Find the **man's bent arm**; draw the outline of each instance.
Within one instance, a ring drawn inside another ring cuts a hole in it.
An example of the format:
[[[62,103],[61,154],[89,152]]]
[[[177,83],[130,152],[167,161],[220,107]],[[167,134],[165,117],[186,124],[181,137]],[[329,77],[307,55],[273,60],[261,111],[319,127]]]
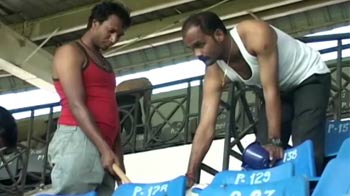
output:
[[[215,129],[215,125],[218,112],[220,99],[221,95],[221,80],[219,79],[222,74],[218,67],[217,65],[213,65],[208,68],[204,81],[204,87],[203,98],[200,122],[195,134],[193,142],[187,173],[191,175],[196,178],[198,174],[197,173],[200,165],[209,149],[214,137]]]
[[[263,90],[265,102],[267,120],[268,124],[268,138],[281,138],[281,102],[279,86],[278,65],[277,37],[277,36],[273,29],[266,23],[262,22],[253,21],[251,22],[247,22],[243,28],[248,29],[255,29],[253,30],[246,30],[247,36],[246,40],[246,44],[251,51],[256,55],[259,63],[260,69],[260,78]]]

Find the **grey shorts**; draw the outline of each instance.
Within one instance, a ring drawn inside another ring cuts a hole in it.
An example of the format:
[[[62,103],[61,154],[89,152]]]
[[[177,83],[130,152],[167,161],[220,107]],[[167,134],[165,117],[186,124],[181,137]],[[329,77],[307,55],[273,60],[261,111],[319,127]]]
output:
[[[112,195],[115,187],[115,182],[111,175],[102,168],[99,153],[96,148],[78,126],[71,126],[59,125],[49,145],[48,158],[50,163],[53,167],[51,174],[52,186],[52,190],[49,191],[54,194],[78,194],[85,193],[96,190],[99,196]]]

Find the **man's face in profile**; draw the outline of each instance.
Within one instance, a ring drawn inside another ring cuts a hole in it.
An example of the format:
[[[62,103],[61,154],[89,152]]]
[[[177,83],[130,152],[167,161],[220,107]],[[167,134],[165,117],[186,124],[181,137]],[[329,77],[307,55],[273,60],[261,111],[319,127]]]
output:
[[[183,40],[185,45],[192,50],[193,54],[201,61],[207,66],[209,66],[213,64],[217,61],[220,54],[221,48],[219,44],[215,39],[214,36],[206,34],[197,26],[192,26],[187,29],[187,30],[183,35]]]

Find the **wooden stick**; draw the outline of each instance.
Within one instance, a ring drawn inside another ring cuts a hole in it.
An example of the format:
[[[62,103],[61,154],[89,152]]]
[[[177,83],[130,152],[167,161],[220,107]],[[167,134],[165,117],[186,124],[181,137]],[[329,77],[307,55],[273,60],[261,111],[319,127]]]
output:
[[[114,163],[112,166],[114,171],[121,180],[123,184],[132,182],[130,180],[120,168],[117,164]]]

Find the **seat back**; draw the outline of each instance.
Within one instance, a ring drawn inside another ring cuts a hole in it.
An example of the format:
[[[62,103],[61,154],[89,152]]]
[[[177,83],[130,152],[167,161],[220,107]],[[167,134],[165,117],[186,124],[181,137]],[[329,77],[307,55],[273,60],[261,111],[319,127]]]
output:
[[[341,146],[337,155],[336,158],[346,159],[350,159],[350,137],[346,138],[348,139],[345,139]]]
[[[285,150],[283,160],[280,161],[276,163],[276,165],[280,165],[289,162],[293,164],[294,170],[294,175],[296,176],[300,175],[304,176],[308,178],[312,178],[316,177],[316,170],[315,165],[314,154],[313,145],[311,140],[306,140],[301,144],[292,148]]]
[[[332,157],[336,155],[337,155],[341,145],[345,139],[350,137],[350,120],[344,120],[342,121],[337,120],[333,121],[329,121],[327,124],[327,128],[325,132],[325,156],[328,157]]]
[[[291,177],[292,177],[293,173],[293,166],[291,163],[287,163],[272,168],[260,170],[237,171],[223,171],[216,174],[213,180],[209,186],[213,185],[218,186],[224,186],[230,184],[237,185],[239,184],[250,185],[268,183],[277,181]]]
[[[349,195],[350,193],[350,172],[349,167],[350,163],[350,159],[335,158],[331,160],[330,160],[327,165],[319,180],[319,181],[312,194],[312,196],[328,196],[335,195],[333,196]]]
[[[180,176],[175,179],[168,181],[157,183],[148,183],[150,184],[142,183],[132,183],[124,184],[120,186],[114,191],[113,196],[139,196],[143,195],[162,196],[183,196],[185,195],[186,185],[186,177],[184,176]]]
[[[97,196],[97,193],[93,191],[90,192],[82,194],[73,194],[75,195],[71,194],[62,194],[58,195],[50,194],[36,194],[36,196]]]
[[[202,196],[227,196],[229,195],[234,196],[268,195],[294,196],[309,196],[309,192],[308,183],[304,177],[300,176],[295,176],[297,177],[292,177],[282,180],[274,182],[262,184],[254,185],[235,185],[231,184],[226,186],[209,186],[202,190],[199,195]]]

